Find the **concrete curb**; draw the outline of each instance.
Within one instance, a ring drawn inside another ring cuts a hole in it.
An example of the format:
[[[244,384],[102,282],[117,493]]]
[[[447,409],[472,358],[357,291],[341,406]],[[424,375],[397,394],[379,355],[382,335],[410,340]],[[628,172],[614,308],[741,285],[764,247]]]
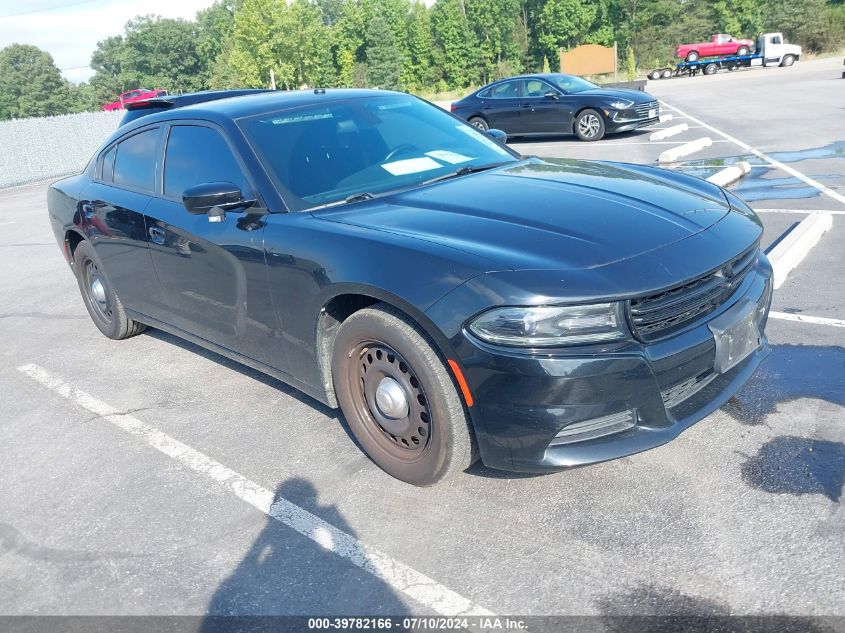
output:
[[[666,113],[668,114],[661,114],[659,117],[659,122],[662,123],[667,122],[673,120],[673,116],[674,115]]]
[[[707,181],[725,187],[735,182],[752,171],[751,166],[747,161],[741,161],[733,165],[725,168],[707,178]]]
[[[709,137],[702,137],[681,145],[671,148],[661,153],[658,159],[660,163],[669,163],[673,162],[679,158],[686,156],[707,147],[712,146],[712,139]]]
[[[661,140],[681,133],[688,130],[689,126],[685,122],[677,125],[654,132],[649,136],[649,140],[652,141]]]
[[[774,273],[774,289],[779,288],[783,283],[790,272],[801,262],[820,239],[822,235],[832,227],[832,215],[824,212],[814,212],[803,220],[779,243],[768,254]]]

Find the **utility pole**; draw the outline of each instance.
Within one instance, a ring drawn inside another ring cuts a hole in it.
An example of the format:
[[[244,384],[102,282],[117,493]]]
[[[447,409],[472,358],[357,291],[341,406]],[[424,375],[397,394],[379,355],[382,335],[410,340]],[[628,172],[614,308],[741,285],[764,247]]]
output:
[[[270,86],[272,90],[276,90],[276,86],[274,70],[272,67],[270,70]]]

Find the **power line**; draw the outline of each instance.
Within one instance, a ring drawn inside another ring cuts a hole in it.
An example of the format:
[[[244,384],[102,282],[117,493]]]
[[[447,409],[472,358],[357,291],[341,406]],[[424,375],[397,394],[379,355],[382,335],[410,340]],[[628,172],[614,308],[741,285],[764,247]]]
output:
[[[34,14],[58,10],[69,8],[97,1],[95,0],[80,0],[80,1],[44,8],[0,15],[0,18],[4,18],[15,17]]]

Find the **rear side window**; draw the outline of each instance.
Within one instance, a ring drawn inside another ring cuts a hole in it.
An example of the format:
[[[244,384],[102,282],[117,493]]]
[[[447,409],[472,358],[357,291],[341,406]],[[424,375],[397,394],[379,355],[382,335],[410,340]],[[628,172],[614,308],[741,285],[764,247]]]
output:
[[[114,171],[113,180],[115,185],[150,191],[154,190],[156,158],[156,153],[158,148],[159,128],[154,128],[132,136],[118,144],[114,164]]]
[[[519,98],[519,87],[520,81],[508,81],[496,85],[491,88],[490,97],[499,99],[514,98]]]
[[[113,178],[114,160],[117,146],[115,145],[108,150],[101,158],[98,173],[98,177],[105,182],[112,182]]]
[[[245,195],[250,194],[246,179],[235,157],[221,134],[213,129],[201,126],[180,125],[171,127],[168,139],[165,161],[164,178],[164,192],[166,196],[181,197],[186,189],[203,183],[220,182],[227,182],[237,185]]]

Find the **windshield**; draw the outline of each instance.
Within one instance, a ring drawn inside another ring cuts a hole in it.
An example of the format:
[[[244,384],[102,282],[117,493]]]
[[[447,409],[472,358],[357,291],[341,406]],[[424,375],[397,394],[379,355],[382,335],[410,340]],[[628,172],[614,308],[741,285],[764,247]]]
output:
[[[598,88],[598,86],[590,82],[579,77],[568,75],[557,75],[552,78],[552,82],[563,91],[568,94],[578,93]]]
[[[465,167],[474,168],[517,160],[514,155],[486,135],[435,107],[411,96],[387,95],[332,102],[241,119],[238,123],[275,181],[291,210],[302,210],[344,200],[363,194],[375,195],[415,186]]]

